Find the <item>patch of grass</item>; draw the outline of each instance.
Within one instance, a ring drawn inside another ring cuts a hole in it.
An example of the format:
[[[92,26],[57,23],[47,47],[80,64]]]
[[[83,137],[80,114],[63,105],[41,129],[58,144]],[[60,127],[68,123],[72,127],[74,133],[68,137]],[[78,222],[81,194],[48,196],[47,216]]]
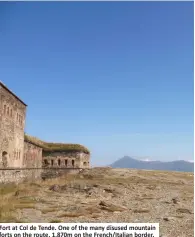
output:
[[[37,202],[36,197],[30,196],[22,196],[24,197],[19,197],[18,199],[20,203],[26,203],[24,204],[31,203],[36,203]]]
[[[110,212],[120,212],[125,210],[117,207],[111,207],[103,206],[99,208],[101,208],[101,210],[104,210]]]
[[[4,195],[12,193],[16,191],[17,189],[17,185],[13,183],[9,183],[7,184],[0,184],[0,195]]]
[[[21,221],[19,220],[14,216],[10,214],[5,214],[5,213],[2,215],[0,215],[0,223],[21,223],[23,222],[19,222]]]
[[[132,211],[135,213],[149,213],[151,211],[147,209],[136,209]]]
[[[54,203],[51,201],[49,201],[45,199],[40,198],[39,200],[38,198],[37,202],[44,204],[47,204],[52,205]]]
[[[6,192],[8,194],[0,195],[0,222],[11,223],[18,223],[21,221],[16,217],[17,213],[17,210],[20,209],[34,208],[35,206],[35,200],[30,199],[30,197],[25,197],[19,198],[10,194],[8,191],[8,193]]]
[[[144,197],[140,197],[136,198],[136,200],[140,201],[147,200],[151,200],[156,198],[149,196],[142,196]]]
[[[82,212],[66,212],[62,214],[56,217],[59,217],[57,218],[70,217],[77,217],[84,216],[84,213]]]
[[[32,185],[28,183],[23,183],[18,186],[16,191],[15,192],[15,196],[18,197],[24,197],[27,196],[25,197],[29,196],[27,197],[32,196],[30,197],[34,196],[37,196],[41,190],[41,188],[36,185]]]
[[[100,217],[101,216],[97,214],[93,214],[92,213],[91,218],[94,218],[95,219]]]
[[[193,214],[189,209],[185,208],[179,208],[175,211],[178,213],[192,214]]]
[[[13,208],[14,210],[19,209],[30,209],[28,208],[32,209],[30,208],[35,208],[35,204],[30,202],[18,202],[20,203],[15,203],[13,206]]]
[[[55,212],[59,210],[58,208],[47,208],[40,211],[44,214],[46,214],[51,212]]]
[[[101,213],[101,210],[97,207],[92,206],[85,208],[85,212],[88,214],[99,213]]]
[[[103,201],[102,200],[99,204],[99,208],[103,210],[105,210],[109,212],[116,212],[114,211],[118,212],[121,212],[127,210],[125,207],[115,205],[111,203],[107,203]]]
[[[14,211],[13,204],[14,203],[9,202],[9,199],[3,199],[1,196],[0,209],[0,222],[3,223],[3,222],[8,223],[15,222],[16,218],[13,212]]]
[[[53,219],[55,220],[51,220],[50,223],[62,223],[62,221],[58,219]]]
[[[30,183],[29,185],[34,187],[41,188],[43,187],[39,184],[37,183]]]

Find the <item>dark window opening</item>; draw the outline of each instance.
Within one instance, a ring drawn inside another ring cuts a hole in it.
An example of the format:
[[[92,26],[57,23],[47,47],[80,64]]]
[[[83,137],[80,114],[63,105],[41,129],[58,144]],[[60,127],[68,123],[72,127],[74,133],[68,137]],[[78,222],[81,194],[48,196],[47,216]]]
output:
[[[67,160],[65,160],[65,165],[67,168]]]
[[[2,154],[2,159],[3,167],[6,168],[7,166],[7,161],[8,153],[5,151],[3,151]]]
[[[54,164],[54,161],[52,159],[51,161],[51,166],[55,165]]]
[[[86,166],[87,164],[87,162],[84,162],[83,165]]]
[[[59,158],[58,160],[58,166],[62,165],[61,164],[61,160]]]
[[[72,166],[74,167],[75,162],[76,161],[72,160]]]
[[[6,114],[6,105],[4,105],[4,114]]]

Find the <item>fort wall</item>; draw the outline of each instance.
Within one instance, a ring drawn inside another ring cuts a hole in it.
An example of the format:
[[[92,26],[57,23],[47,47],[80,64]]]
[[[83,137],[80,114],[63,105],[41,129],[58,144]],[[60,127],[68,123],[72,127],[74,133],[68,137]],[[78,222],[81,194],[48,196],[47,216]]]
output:
[[[0,172],[0,183],[17,183],[17,184],[21,182],[27,181],[31,181],[32,182],[41,179],[41,175],[42,171],[41,169],[29,169],[15,168],[11,169],[11,168],[9,169],[1,169]]]
[[[42,148],[36,145],[26,141],[24,143],[24,152],[23,163],[23,167],[28,168],[41,168],[42,166]]]
[[[71,152],[67,151],[57,152],[58,151],[51,152],[47,152],[43,151],[43,167],[54,168],[89,168],[89,163],[90,155],[83,152]]]
[[[0,169],[0,183],[14,183],[18,184],[22,182],[32,182],[43,179],[42,180],[59,177],[63,175],[71,174],[75,174],[79,173],[81,169],[71,168],[46,168],[45,169],[41,168],[40,169],[38,168],[16,168],[10,169],[12,168],[8,169]]]
[[[26,112],[26,105],[10,91],[0,83],[0,167],[4,168],[9,167],[22,167],[23,161],[24,139],[24,131]]]

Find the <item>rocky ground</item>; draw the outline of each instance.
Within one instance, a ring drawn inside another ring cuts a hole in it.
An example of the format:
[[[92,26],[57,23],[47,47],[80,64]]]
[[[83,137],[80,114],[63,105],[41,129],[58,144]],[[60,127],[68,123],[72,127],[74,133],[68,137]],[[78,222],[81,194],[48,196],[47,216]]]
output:
[[[72,176],[66,176],[54,179],[32,183],[26,183],[18,186],[10,185],[0,187],[0,222],[48,222],[52,223],[57,222],[140,222],[160,223],[160,234],[164,237],[189,237],[194,236],[194,176],[192,173],[172,172],[150,171],[123,169],[98,168],[82,171],[80,174]]]

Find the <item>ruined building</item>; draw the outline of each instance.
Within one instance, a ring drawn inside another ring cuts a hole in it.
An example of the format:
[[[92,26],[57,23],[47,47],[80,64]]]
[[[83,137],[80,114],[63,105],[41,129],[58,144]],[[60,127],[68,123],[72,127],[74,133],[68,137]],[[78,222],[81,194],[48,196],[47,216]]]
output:
[[[0,83],[0,168],[45,168],[55,167],[58,168],[89,168],[90,154],[87,148],[81,145],[77,144],[72,144],[50,143],[44,142],[36,138],[29,136],[24,133],[26,116],[26,111],[27,105],[1,82]]]

